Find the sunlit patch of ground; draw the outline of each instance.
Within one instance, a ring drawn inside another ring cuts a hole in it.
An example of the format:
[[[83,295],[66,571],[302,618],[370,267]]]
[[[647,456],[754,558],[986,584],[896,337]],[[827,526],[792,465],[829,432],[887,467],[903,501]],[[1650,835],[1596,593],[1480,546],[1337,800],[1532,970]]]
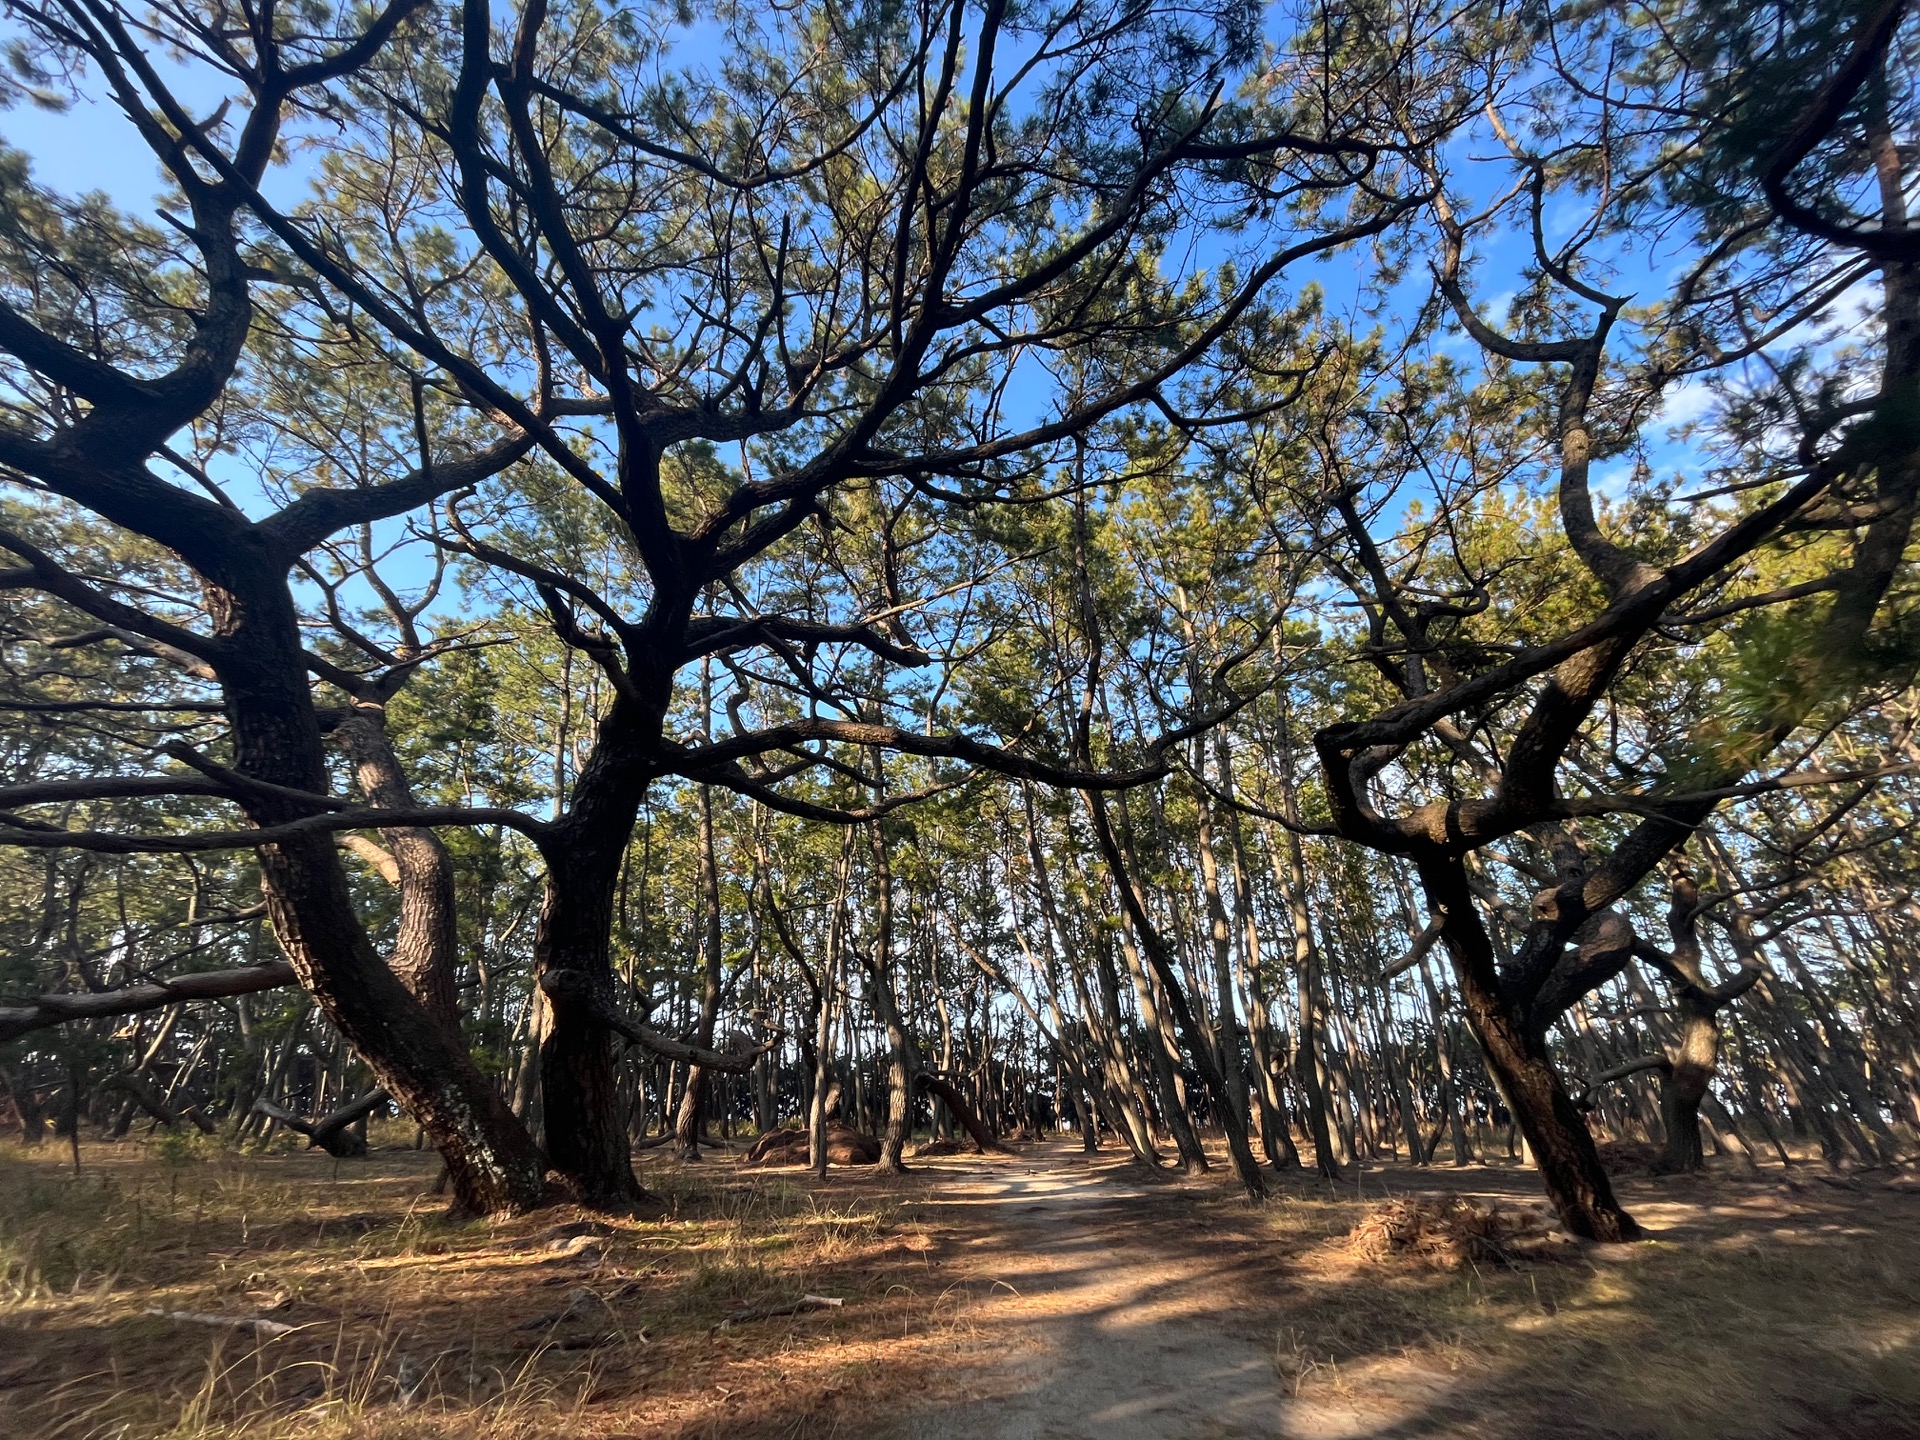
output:
[[[434,1157],[399,1149],[344,1163],[315,1154],[236,1155],[204,1143],[84,1145],[77,1176],[64,1148],[0,1149],[0,1411],[9,1437],[419,1438],[968,1435],[1019,1433],[1132,1435],[1626,1437],[1664,1440],[1920,1436],[1920,1195],[1879,1175],[1832,1183],[1812,1171],[1624,1181],[1623,1194],[1655,1238],[1627,1248],[1561,1244],[1545,1259],[1447,1267],[1358,1257],[1346,1236],[1370,1209],[1396,1193],[1439,1190],[1515,1207],[1538,1202],[1534,1178],[1516,1167],[1373,1168],[1337,1186],[1290,1176],[1267,1207],[1245,1205],[1224,1173],[1189,1181],[1050,1142],[1005,1158],[951,1157],[898,1179],[838,1170],[822,1188],[801,1172],[739,1169],[719,1150],[695,1167],[648,1155],[642,1177],[662,1202],[619,1217],[560,1207],[504,1223],[451,1221],[431,1193]],[[811,1293],[846,1303],[714,1328],[735,1312],[777,1310]],[[180,1315],[266,1319],[285,1335],[179,1319]]]
[[[1634,1246],[1595,1246],[1569,1241],[1511,1266],[1487,1260],[1453,1269],[1417,1261],[1363,1259],[1347,1236],[1374,1207],[1395,1194],[1440,1192],[1519,1209],[1541,1201],[1532,1173],[1512,1167],[1372,1168],[1343,1186],[1290,1178],[1281,1202],[1256,1211],[1221,1193],[1202,1205],[1221,1225],[1216,1241],[1243,1255],[1241,1303],[1260,1309],[1274,1324],[1276,1366],[1285,1389],[1301,1406],[1293,1433],[1497,1437],[1620,1437],[1713,1440],[1792,1436],[1896,1440],[1920,1435],[1920,1192],[1911,1173],[1829,1177],[1817,1168],[1622,1180],[1617,1188],[1650,1237]],[[1336,1423],[1342,1410],[1373,1419],[1357,1428]]]

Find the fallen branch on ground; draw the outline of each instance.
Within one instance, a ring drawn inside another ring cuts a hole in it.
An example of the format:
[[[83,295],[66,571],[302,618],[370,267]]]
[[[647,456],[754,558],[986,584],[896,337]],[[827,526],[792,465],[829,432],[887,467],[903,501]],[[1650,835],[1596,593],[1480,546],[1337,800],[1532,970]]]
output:
[[[233,1316],[166,1310],[159,1307],[148,1307],[145,1313],[178,1322],[225,1328],[252,1330],[257,1339],[268,1339],[291,1333],[301,1327],[256,1316]]]
[[[756,1307],[731,1313],[711,1329],[711,1333],[717,1333],[739,1323],[796,1314],[823,1308],[843,1308],[844,1299],[805,1293],[799,1300],[778,1306]]]
[[[365,1139],[349,1128],[391,1100],[389,1093],[383,1089],[376,1089],[315,1121],[311,1122],[263,1099],[256,1100],[254,1109],[307,1137],[310,1148],[321,1148],[337,1158],[356,1158],[368,1153]]]

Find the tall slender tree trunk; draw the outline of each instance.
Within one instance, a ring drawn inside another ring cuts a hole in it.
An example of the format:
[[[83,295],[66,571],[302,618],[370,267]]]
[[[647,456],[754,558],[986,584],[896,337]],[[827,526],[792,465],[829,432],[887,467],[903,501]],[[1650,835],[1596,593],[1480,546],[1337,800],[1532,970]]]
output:
[[[1154,925],[1107,818],[1103,799],[1095,792],[1083,791],[1095,839],[1112,875],[1125,914],[1162,987],[1162,992],[1198,1069],[1216,1099],[1236,1174],[1249,1197],[1263,1199],[1267,1189],[1251,1150],[1245,1124],[1214,1058],[1210,1040],[1187,1002],[1166,944]]]
[[[853,836],[850,832],[843,836],[836,881],[836,891],[829,915],[825,951],[818,962],[819,996],[816,1017],[814,1089],[809,1111],[809,1165],[817,1179],[824,1181],[829,1168],[828,1125],[838,1087],[833,1080],[831,1062],[832,1035],[837,997],[842,983],[845,907],[851,872]]]
[[[904,1148],[911,1135],[916,1059],[913,1041],[900,1008],[895,987],[892,876],[886,841],[879,820],[868,825],[868,837],[874,865],[875,931],[866,969],[871,1001],[887,1037],[887,1115],[878,1166],[881,1173],[904,1172]]]
[[[1103,933],[1095,937],[1092,952],[1101,1005],[1095,1008],[1076,971],[1074,977],[1083,1011],[1091,1025],[1097,1023],[1106,1077],[1123,1119],[1135,1155],[1157,1169],[1164,1161],[1155,1144],[1150,1122],[1150,1109],[1145,1087],[1134,1066],[1125,1039],[1125,1017],[1121,1002],[1119,981],[1108,937]]]
[[[1247,859],[1243,829],[1238,812],[1229,807],[1224,816],[1232,862],[1235,901],[1246,987],[1250,1043],[1255,1069],[1255,1096],[1259,1107],[1261,1143],[1269,1163],[1279,1170],[1298,1169],[1302,1161],[1292,1136],[1276,1063],[1276,1050],[1252,879]],[[1234,791],[1231,757],[1225,727],[1215,733],[1215,759],[1218,782],[1223,795],[1231,802]]]
[[[1456,1167],[1467,1166],[1473,1159],[1463,1115],[1465,1096],[1461,1092],[1456,1076],[1450,1017],[1429,970],[1429,961],[1422,960],[1419,968],[1434,1028],[1435,1055],[1439,1078],[1439,1103],[1446,1113],[1454,1163]]]
[[[1169,1136],[1174,1142],[1183,1170],[1190,1175],[1204,1174],[1210,1167],[1188,1112],[1175,1067],[1176,1058],[1156,996],[1153,979],[1143,964],[1134,934],[1123,929],[1119,944],[1132,983],[1148,1061],[1160,1099],[1159,1109]]]
[[[703,1048],[712,1049],[722,993],[723,967],[722,916],[710,786],[699,786],[698,817],[699,879],[702,908],[702,990],[699,1014],[695,1029],[696,1043]],[[690,1066],[676,1125],[677,1151],[682,1160],[697,1161],[709,1079],[705,1067],[695,1064]]]
[[[1197,841],[1203,890],[1208,916],[1216,1012],[1215,1035],[1223,1093],[1216,1096],[1216,1103],[1230,1114],[1223,1116],[1223,1123],[1245,1135],[1249,1125],[1249,1091],[1243,1067],[1236,1020],[1233,975],[1233,937],[1225,907],[1214,849],[1211,810],[1203,793],[1197,800],[1199,819]]]
[[[1295,1077],[1306,1103],[1309,1135],[1314,1144],[1316,1169],[1324,1178],[1338,1179],[1341,1168],[1329,1116],[1329,1081],[1321,1048],[1318,952],[1313,935],[1304,852],[1298,833],[1288,830],[1283,846],[1272,847],[1274,868],[1286,899],[1293,939],[1296,990]],[[1284,794],[1291,819],[1293,796],[1290,784]]]

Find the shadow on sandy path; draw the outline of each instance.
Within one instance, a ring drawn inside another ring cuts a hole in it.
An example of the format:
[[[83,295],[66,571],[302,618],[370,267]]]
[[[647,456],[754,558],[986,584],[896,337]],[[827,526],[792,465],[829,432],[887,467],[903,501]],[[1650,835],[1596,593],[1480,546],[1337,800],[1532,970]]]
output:
[[[1175,1227],[1141,1227],[1138,1206],[1157,1186],[1115,1168],[1041,1162],[1028,1167],[964,1170],[918,1208],[930,1221],[946,1220],[964,1229],[992,1295],[976,1316],[981,1329],[1011,1343],[1008,1359],[969,1393],[875,1431],[880,1440],[1224,1440],[1228,1437],[1286,1437],[1290,1440],[1343,1440],[1429,1433],[1406,1424],[1440,1398],[1444,1378],[1424,1375],[1411,1383],[1420,1392],[1386,1396],[1384,1405],[1296,1400],[1278,1376],[1272,1327],[1234,1299],[1234,1255],[1195,1245]],[[1131,1218],[1123,1244],[1114,1233]]]

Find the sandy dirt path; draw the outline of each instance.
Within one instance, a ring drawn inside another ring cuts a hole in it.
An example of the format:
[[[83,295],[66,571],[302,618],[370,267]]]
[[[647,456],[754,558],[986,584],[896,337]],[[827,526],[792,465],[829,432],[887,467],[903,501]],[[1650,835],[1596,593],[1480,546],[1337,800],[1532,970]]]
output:
[[[1277,1366],[1275,1326],[1233,1298],[1232,1258],[1197,1243],[1174,1222],[1141,1223],[1139,1203],[1149,1195],[1122,1173],[1080,1165],[1043,1162],[961,1172],[920,1210],[932,1222],[948,1221],[980,1255],[973,1268],[990,1292],[974,1316],[983,1332],[1013,1339],[1009,1357],[964,1396],[909,1416],[876,1433],[886,1440],[1223,1440],[1233,1437],[1337,1440],[1391,1434],[1409,1407],[1433,1396],[1384,1395],[1380,1406],[1295,1398]]]

